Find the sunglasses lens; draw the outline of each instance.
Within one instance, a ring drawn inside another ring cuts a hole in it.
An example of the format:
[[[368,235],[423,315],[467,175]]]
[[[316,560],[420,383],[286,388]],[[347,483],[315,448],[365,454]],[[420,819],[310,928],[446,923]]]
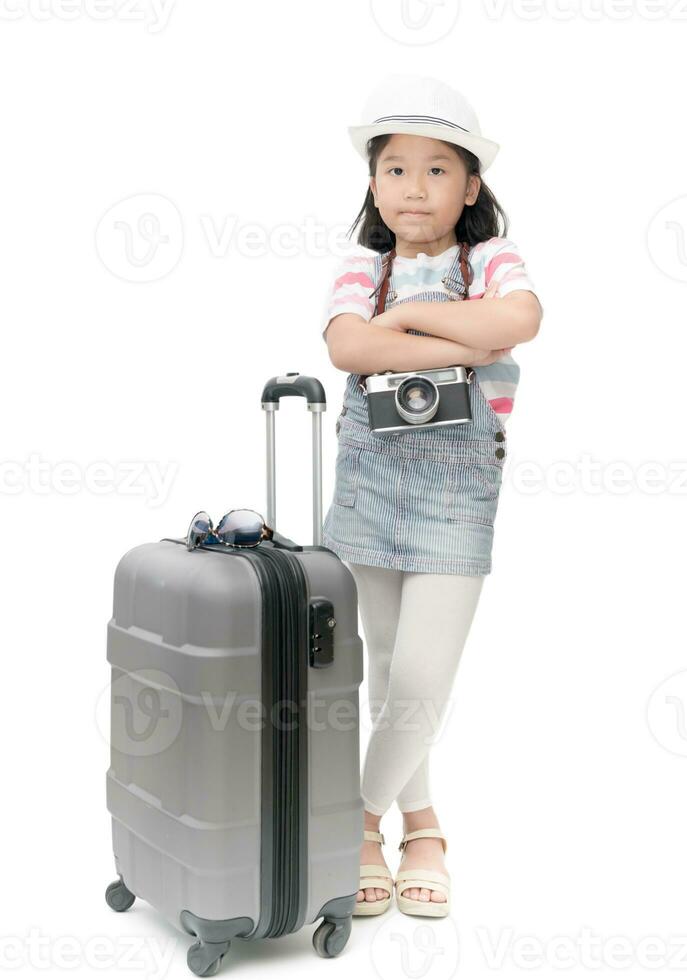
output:
[[[218,538],[226,544],[245,547],[258,545],[262,537],[263,519],[255,510],[232,510],[222,518],[217,527],[215,532]]]
[[[188,550],[192,550],[208,538],[211,534],[212,526],[212,522],[209,516],[206,512],[198,512],[191,521],[187,534],[186,542]]]

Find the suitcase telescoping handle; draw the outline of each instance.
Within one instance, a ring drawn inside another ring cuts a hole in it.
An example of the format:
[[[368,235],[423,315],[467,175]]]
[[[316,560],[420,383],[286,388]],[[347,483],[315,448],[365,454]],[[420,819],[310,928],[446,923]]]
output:
[[[278,409],[281,396],[300,396],[306,398],[308,411],[312,412],[312,459],[313,545],[322,544],[322,442],[321,413],[326,411],[326,398],[324,389],[320,381],[313,377],[302,375],[297,372],[292,372],[285,375],[270,378],[264,386],[261,401],[263,409],[266,413],[267,475],[267,507],[266,522],[270,528],[276,529],[275,422],[275,413]]]

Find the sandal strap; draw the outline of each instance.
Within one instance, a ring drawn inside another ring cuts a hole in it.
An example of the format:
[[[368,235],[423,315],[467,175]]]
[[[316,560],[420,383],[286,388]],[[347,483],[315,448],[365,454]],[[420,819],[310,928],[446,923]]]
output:
[[[360,866],[360,888],[377,887],[385,890],[391,893],[393,886],[393,879],[388,870],[385,866],[376,864],[364,864]]]
[[[396,885],[398,897],[403,899],[413,901],[406,895],[401,894],[411,888],[415,888],[426,889],[430,891],[438,891],[448,902],[449,896],[449,890],[447,886],[429,881],[423,878],[419,878],[401,882],[402,883]]]
[[[367,888],[379,888],[386,891],[391,895],[393,888],[390,884],[389,879],[383,878],[369,877],[367,876],[363,879],[362,877],[359,883],[359,890],[364,890]]]
[[[403,851],[407,842],[414,839],[423,838],[430,838],[432,837],[441,839],[444,853],[447,851],[447,838],[443,834],[439,828],[425,828],[406,833],[399,844],[399,850]]]
[[[430,890],[436,890],[442,892],[447,898],[450,885],[450,879],[442,873],[434,870],[433,869],[409,869],[398,873],[394,882],[399,892],[401,892],[411,887],[426,888]]]
[[[377,864],[362,864],[360,867],[360,876],[370,875],[370,874],[389,878],[389,879],[393,880],[388,868],[383,865]]]
[[[372,841],[376,841],[384,845],[385,843],[384,835],[380,832],[364,829],[364,840]]]

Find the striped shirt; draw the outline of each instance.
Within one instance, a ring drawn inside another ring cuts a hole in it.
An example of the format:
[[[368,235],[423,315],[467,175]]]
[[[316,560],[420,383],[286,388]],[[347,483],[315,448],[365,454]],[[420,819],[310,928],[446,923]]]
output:
[[[334,273],[324,306],[322,322],[324,339],[330,320],[336,315],[346,312],[356,313],[368,322],[374,314],[375,298],[369,295],[375,288],[375,252],[358,244],[353,251],[342,259]],[[498,282],[500,297],[519,289],[535,290],[516,245],[507,238],[493,237],[472,247],[468,256],[474,277],[469,288],[469,300],[480,299],[492,282]],[[412,300],[413,296],[429,290],[449,294],[442,280],[457,256],[458,244],[435,256],[420,251],[416,257],[394,256],[392,278],[396,303]],[[501,422],[505,422],[511,415],[520,369],[510,353],[491,364],[475,368],[475,376],[485,397]]]

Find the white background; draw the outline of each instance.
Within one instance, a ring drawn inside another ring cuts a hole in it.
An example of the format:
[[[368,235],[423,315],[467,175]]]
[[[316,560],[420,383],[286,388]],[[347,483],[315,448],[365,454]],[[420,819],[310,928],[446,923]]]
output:
[[[454,885],[451,920],[416,920],[391,910],[381,918],[359,919],[343,956],[324,963],[310,947],[311,926],[283,939],[233,946],[222,971],[407,977],[617,976],[670,976],[687,963],[684,916],[687,658],[684,639],[685,471],[685,325],[687,189],[683,94],[687,7],[667,2],[455,2],[237,3],[166,0],[164,7],[102,0],[0,0],[2,435],[2,878],[2,965],[15,974],[186,976],[186,939],[143,902],[119,917],[106,907],[102,892],[114,873],[105,790],[108,749],[96,722],[98,699],[109,681],[104,642],[115,564],[135,544],[183,534],[193,512],[204,507],[217,519],[231,507],[265,508],[263,383],[271,376],[296,370],[322,379],[330,407],[324,418],[324,504],[331,502],[338,413],[346,377],[329,363],[320,320],[329,277],[364,197],[368,173],[347,137],[371,85],[391,71],[435,74],[463,91],[502,150],[485,178],[505,209],[546,313],[538,337],[513,352],[523,371],[512,418],[492,564],[457,678],[450,715],[432,756],[433,790]],[[278,527],[299,542],[310,542],[310,416],[295,398],[278,411]],[[162,495],[139,483],[127,491],[122,468],[134,462],[172,476]],[[382,822],[392,872],[397,865],[400,817],[394,806]],[[369,734],[366,683],[361,687],[362,751]],[[149,213],[165,240],[150,248]],[[172,959],[156,972],[151,955],[158,947]]]

